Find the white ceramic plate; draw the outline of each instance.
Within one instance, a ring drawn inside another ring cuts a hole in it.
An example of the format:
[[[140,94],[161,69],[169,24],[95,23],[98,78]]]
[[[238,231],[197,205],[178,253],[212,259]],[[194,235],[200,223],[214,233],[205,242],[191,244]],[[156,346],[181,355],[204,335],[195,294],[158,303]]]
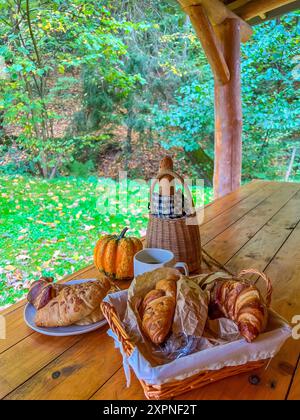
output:
[[[49,336],[67,336],[84,334],[95,330],[103,326],[107,323],[106,319],[103,320],[96,323],[85,326],[80,326],[74,325],[66,327],[45,328],[37,327],[34,321],[36,310],[32,304],[28,303],[24,310],[24,319],[29,328],[39,333]],[[78,284],[88,282],[96,279],[82,279],[80,280],[73,280],[66,283],[71,285],[74,284]]]

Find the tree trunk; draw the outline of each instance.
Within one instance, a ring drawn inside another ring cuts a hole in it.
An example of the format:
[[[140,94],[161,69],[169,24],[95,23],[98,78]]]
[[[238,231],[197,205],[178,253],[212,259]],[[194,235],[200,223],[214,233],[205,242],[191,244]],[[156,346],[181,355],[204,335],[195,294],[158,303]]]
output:
[[[57,166],[56,166],[52,168],[49,178],[50,180],[54,178],[56,175],[57,170]]]
[[[215,199],[233,191],[239,187],[241,182],[242,144],[241,138],[242,132],[242,113],[240,83],[240,34],[239,21],[234,19],[228,19],[220,27],[217,34],[221,44],[224,56],[230,72],[230,81],[226,84],[222,84],[217,80],[215,80],[215,157],[214,180],[214,187]]]
[[[0,111],[0,131],[4,130],[4,111]]]
[[[132,135],[133,129],[131,125],[129,123],[127,126],[127,134],[125,140],[124,148],[125,160],[125,170],[128,171],[130,158],[131,158],[132,150]]]
[[[41,162],[40,166],[42,171],[43,178],[47,179],[48,177],[48,170],[46,157],[44,152],[41,152],[40,156],[41,158]]]
[[[133,130],[131,126],[128,126],[127,129],[127,134],[125,144],[125,153],[129,155],[132,153],[132,132]]]
[[[187,60],[188,48],[188,41],[186,37],[184,41],[183,52],[183,60],[185,61]],[[190,19],[188,14],[186,14],[185,22],[184,24],[185,34],[188,34],[189,32]]]
[[[292,153],[288,168],[286,174],[285,179],[286,183],[289,179],[290,175],[292,171],[293,166],[296,154],[297,149],[295,146],[292,151]]]
[[[213,181],[214,162],[213,161],[205,152],[203,149],[200,148],[196,150],[191,152],[187,152],[187,156],[191,161],[197,171],[197,172],[204,180],[206,184],[207,185],[211,186]]]

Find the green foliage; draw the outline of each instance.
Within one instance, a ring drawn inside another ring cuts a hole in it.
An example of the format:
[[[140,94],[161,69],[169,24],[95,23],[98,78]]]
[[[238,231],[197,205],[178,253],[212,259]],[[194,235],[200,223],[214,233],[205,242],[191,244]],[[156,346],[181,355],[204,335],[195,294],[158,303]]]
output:
[[[64,138],[56,138],[54,142],[49,142],[46,146],[34,139],[24,137],[20,143],[20,137],[13,141],[6,139],[5,143],[0,146],[0,155],[6,156],[6,162],[0,159],[0,172],[7,174],[24,174],[26,173],[35,174],[35,164],[39,165],[38,159],[27,151],[36,146],[42,148],[47,155],[47,165],[55,167],[59,167],[59,174],[63,175],[86,176],[95,171],[95,165],[100,154],[105,152],[109,147],[117,147],[109,135],[104,134],[100,135],[94,135],[72,136]],[[64,157],[59,161],[60,156]],[[84,170],[87,171],[85,175]]]
[[[60,178],[51,181],[31,177],[15,176],[0,176],[0,247],[1,251],[0,264],[0,307],[13,302],[25,295],[30,281],[38,279],[42,275],[50,275],[58,279],[65,275],[92,263],[93,247],[101,234],[108,233],[120,232],[125,225],[129,226],[131,234],[139,236],[145,235],[148,213],[148,199],[149,185],[139,183],[135,181],[129,181],[127,199],[125,189],[119,189],[115,181],[105,178],[100,179]],[[116,209],[115,213],[98,205],[98,200],[108,187],[112,192],[116,190]],[[205,204],[212,199],[212,189],[205,189]],[[199,206],[203,205],[203,201],[198,201]]]
[[[73,160],[83,163],[90,161],[95,165],[96,162],[100,153],[104,153],[106,149],[114,144],[111,134],[100,134],[96,135],[87,134],[80,136],[74,136],[70,137],[70,141],[72,145],[71,157],[67,163],[66,168]]]
[[[297,115],[299,111],[299,95],[297,91],[297,83],[300,79],[296,69],[299,40],[299,25],[297,12],[281,18],[279,23],[275,20],[265,23],[254,28],[254,34],[250,41],[242,46],[242,95],[244,114],[243,137],[243,177],[248,178],[279,178],[284,176],[293,146],[300,146],[299,125]],[[213,79],[199,42],[196,47],[191,33],[187,40],[187,61],[189,68],[181,79],[180,84],[173,97],[165,107],[158,106],[153,109],[156,129],[164,147],[181,146],[188,152],[201,148],[207,155],[213,158],[213,132],[214,128],[213,89]],[[297,176],[300,159],[298,152],[292,176]],[[181,69],[182,64],[180,61],[176,66],[178,73],[185,73]],[[197,68],[202,70],[197,75]],[[189,32],[193,30],[189,25]]]
[[[99,77],[97,69],[90,66],[86,68],[83,74],[84,108],[76,117],[76,130],[90,130],[97,129],[106,130],[108,125],[112,127],[122,125],[126,127],[127,131],[123,144],[125,157],[130,158],[132,137],[134,132],[139,134],[140,141],[152,141],[152,130],[156,130],[156,123],[153,117],[153,108],[163,106],[172,98],[174,91],[181,81],[179,71],[175,64],[179,54],[182,55],[181,47],[185,48],[184,30],[185,20],[184,16],[179,10],[178,5],[158,4],[152,0],[145,0],[141,3],[136,1],[126,2],[117,0],[108,3],[108,7],[115,19],[123,18],[132,22],[140,22],[129,32],[124,34],[123,39],[127,49],[127,54],[123,56],[123,68],[128,77],[135,77],[136,82],[126,96],[121,96],[114,89],[114,85],[103,83]],[[177,34],[179,27],[181,32]]]
[[[213,130],[213,87],[211,81],[204,82],[200,81],[190,81],[188,85],[185,85],[179,89],[175,98],[175,103],[170,105],[167,112],[156,108],[154,111],[156,118],[156,127],[159,131],[159,135],[163,146],[167,148],[175,146],[184,148],[187,152],[197,150],[200,146],[204,147],[205,143],[209,142],[209,136]]]
[[[71,176],[85,178],[83,177],[87,177],[90,175],[94,172],[95,172],[95,167],[93,161],[89,160],[83,163],[75,160],[76,161],[74,161],[68,165],[68,169]]]
[[[97,69],[98,76],[102,83],[107,84],[121,96],[126,96],[139,76],[128,75],[124,72],[121,58],[126,54],[127,46],[117,34],[129,32],[138,26],[129,22],[119,22],[113,18],[107,8],[96,1],[74,1],[56,0],[52,2],[14,0],[0,1],[2,16],[0,23],[0,35],[1,41],[0,54],[4,60],[5,68],[0,83],[0,109],[3,127],[12,125],[17,126],[19,134],[17,141],[25,147],[38,168],[41,175],[45,177],[53,177],[61,166],[65,165],[71,158],[73,149],[72,138],[59,139],[54,136],[54,122],[62,117],[51,106],[74,82],[74,78],[64,74],[78,68],[92,66]],[[54,74],[61,75],[53,87],[50,82]]]
[[[9,175],[24,175],[30,173],[34,173],[34,165],[31,164],[26,161],[27,162],[18,161],[14,160],[7,163],[8,164],[2,165],[0,167],[0,174]]]
[[[300,135],[298,117],[300,104],[297,89],[298,78],[296,72],[296,61],[298,49],[300,29],[297,14],[291,14],[281,18],[280,24],[274,20],[256,27],[254,35],[248,43],[243,46],[242,55],[243,82],[242,87],[244,119],[243,139],[244,143],[244,152],[243,171],[245,177],[272,178],[283,177],[287,167],[287,161],[290,157],[291,151],[294,146],[300,146]]]
[[[1,178],[0,191],[0,247],[2,251],[0,269],[0,305],[11,303],[23,295],[30,281],[44,274],[62,276],[91,262],[93,246],[100,233],[120,231],[124,225],[130,225],[133,234],[143,235],[145,231],[149,188],[130,181],[129,211],[124,210],[122,193],[112,180],[94,178],[100,158],[109,152],[119,152],[123,147],[122,162],[126,168],[132,157],[132,140],[152,146],[157,139],[166,148],[173,148],[191,161],[196,175],[202,175],[207,183],[211,183],[214,153],[213,142],[214,120],[212,74],[200,44],[188,19],[175,1],[125,0],[0,0],[0,154],[5,157],[0,161]],[[291,177],[300,181],[300,141],[297,113],[299,106],[297,87],[299,83],[299,13],[293,13],[255,27],[252,39],[242,47],[242,93],[244,113],[243,142],[243,178],[283,178],[293,149],[298,147]],[[117,189],[117,214],[100,214],[96,201],[108,185]],[[65,107],[69,109],[69,127],[63,134],[54,130],[62,121]],[[144,168],[130,170],[130,176],[144,177]],[[121,128],[125,127],[124,137],[119,144],[114,135]],[[17,174],[38,174],[49,180],[10,175]],[[212,189],[206,189],[205,203],[212,199]],[[70,174],[78,178],[51,178]],[[73,108],[74,94],[79,107]]]
[[[188,19],[175,1],[156,2],[152,0],[136,1],[56,0],[51,2],[35,0],[0,0],[1,15],[0,28],[2,67],[0,74],[0,131],[14,125],[18,135],[17,143],[28,155],[27,161],[33,163],[43,177],[52,177],[67,170],[74,160],[83,163],[90,160],[96,163],[98,156],[110,145],[115,131],[122,125],[125,129],[122,143],[124,167],[130,161],[134,134],[138,133],[138,141],[151,143],[158,139],[165,148],[184,149],[187,154],[199,152],[204,158],[199,162],[206,174],[211,173],[211,160],[213,156],[214,111],[213,106],[213,78],[205,56]],[[297,112],[299,105],[297,86],[299,79],[298,51],[299,39],[299,14],[293,13],[255,27],[252,39],[242,47],[242,89],[244,113],[243,146],[243,177],[248,178],[265,177],[272,178],[284,175],[293,147],[299,143]],[[63,116],[60,110],[52,105],[61,100],[64,105],[72,101],[72,91],[79,85],[76,95],[81,107],[70,116],[70,125],[64,137],[54,134],[54,128]],[[93,141],[86,145],[86,136],[93,136],[95,131],[103,136],[104,142]],[[298,152],[292,176],[297,176],[300,160]],[[13,165],[8,171],[15,171]]]

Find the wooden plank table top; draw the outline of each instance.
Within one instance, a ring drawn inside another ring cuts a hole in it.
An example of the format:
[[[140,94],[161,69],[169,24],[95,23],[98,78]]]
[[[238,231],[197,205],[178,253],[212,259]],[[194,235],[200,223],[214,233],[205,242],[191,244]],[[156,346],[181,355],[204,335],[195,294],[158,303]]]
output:
[[[211,255],[236,272],[244,268],[253,267],[265,272],[271,277],[274,289],[272,307],[290,322],[295,315],[300,315],[300,183],[281,183],[258,181],[253,181],[230,194],[213,202],[205,207],[201,231],[203,246]],[[34,332],[27,327],[23,320],[24,300],[0,312],[6,322],[7,336],[5,340],[0,340],[0,399],[145,399],[139,381],[132,375],[131,387],[127,388],[120,353],[114,347],[113,340],[106,334],[107,326],[86,335],[60,338],[47,337]],[[250,384],[249,374],[238,375],[181,395],[179,399],[300,399],[300,340],[290,338],[286,343],[276,357],[270,361],[268,367],[254,372],[261,379],[257,385]],[[96,277],[97,273],[93,266],[89,266],[69,276],[65,280]]]

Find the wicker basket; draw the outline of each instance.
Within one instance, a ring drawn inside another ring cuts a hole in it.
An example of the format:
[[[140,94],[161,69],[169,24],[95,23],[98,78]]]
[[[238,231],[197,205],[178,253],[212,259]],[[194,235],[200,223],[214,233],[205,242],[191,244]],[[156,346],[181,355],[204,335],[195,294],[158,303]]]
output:
[[[142,386],[146,398],[152,400],[169,399],[194,389],[200,388],[212,383],[226,378],[232,376],[252,371],[256,369],[261,368],[268,363],[268,359],[265,359],[236,366],[225,367],[221,369],[212,371],[204,371],[183,380],[174,381],[159,385],[151,385],[142,380],[139,380]],[[118,339],[122,346],[124,353],[129,357],[133,352],[135,348],[123,326],[113,306],[106,302],[102,302],[101,307],[103,313],[111,329]]]
[[[146,248],[161,248],[169,250],[174,253],[175,258],[175,262],[185,262],[188,266],[191,273],[201,271],[202,257],[200,231],[196,213],[189,216],[180,217],[175,219],[166,219],[150,214],[146,237]],[[185,194],[189,198],[190,202],[194,205],[191,193],[183,178],[175,172],[171,171],[161,171],[158,175],[155,181],[152,185],[150,193],[150,201],[151,199],[156,185],[161,179],[167,175],[170,175],[179,180],[184,187]]]
[[[269,359],[260,359],[262,360],[253,361],[240,365],[224,367],[217,370],[208,370],[202,371],[185,379],[168,382],[158,385],[149,384],[144,381],[139,379],[147,399],[169,399],[194,389],[200,388],[209,384],[226,378],[232,376],[252,371],[256,369],[261,368],[268,364]],[[121,345],[123,350],[127,357],[131,356],[135,349],[135,345],[131,340],[124,328],[121,320],[114,306],[108,301],[104,300],[101,305],[102,311],[112,331]],[[272,285],[270,279],[266,274],[254,269],[241,270],[237,277],[243,281],[247,281],[242,279],[245,275],[255,275],[261,277],[266,284],[265,299],[266,307],[270,307],[272,292]],[[273,311],[272,312],[288,325],[286,321]]]

